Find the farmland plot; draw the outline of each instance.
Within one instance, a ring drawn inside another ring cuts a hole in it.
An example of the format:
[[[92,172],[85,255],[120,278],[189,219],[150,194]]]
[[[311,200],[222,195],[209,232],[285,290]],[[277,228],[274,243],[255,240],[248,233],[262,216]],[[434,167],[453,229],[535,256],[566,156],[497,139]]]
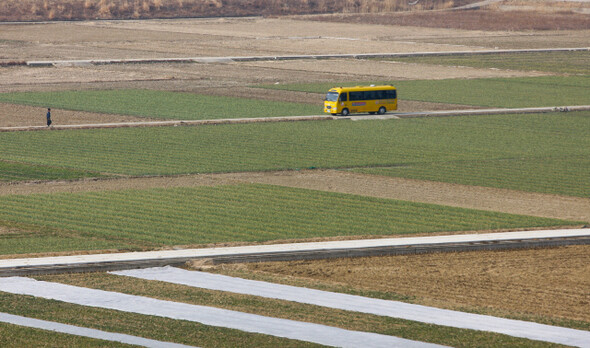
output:
[[[19,173],[5,180],[41,180],[113,173],[120,175],[153,175],[303,168],[357,168],[377,173],[588,197],[587,113],[557,117],[535,116],[478,117],[470,124],[463,120],[390,122],[334,127],[325,124],[249,127],[202,127],[191,129],[42,132],[50,134],[0,134],[0,159]],[[3,26],[0,42],[4,62],[23,59],[112,58],[270,54],[341,53],[436,51],[463,49],[588,46],[588,31],[486,32],[359,24],[348,24],[258,18],[197,20],[59,23]],[[517,255],[505,274],[499,271],[500,260],[487,254],[473,253],[472,263],[444,264],[450,254],[404,263],[407,271],[393,273],[401,276],[398,289],[384,289],[367,281],[354,284],[345,277],[387,275],[386,267],[399,264],[387,260],[371,269],[348,265],[305,268],[302,264],[281,266],[293,272],[278,276],[283,281],[304,274],[327,278],[334,275],[334,282],[324,286],[348,286],[380,296],[401,298],[505,315],[534,320],[587,329],[587,249],[570,250],[551,259],[547,250],[537,250],[531,257]],[[0,244],[10,252],[84,252],[88,250],[144,249],[190,240],[192,231],[179,220],[202,226],[202,221],[219,221],[220,216],[201,208],[206,214],[185,215],[200,209],[196,202],[220,208],[226,218],[215,228],[220,237],[229,236],[236,219],[227,217],[247,206],[251,212],[241,223],[266,224],[256,209],[267,207],[255,199],[236,199],[244,194],[232,194],[229,201],[194,200],[202,191],[189,189],[185,191],[141,190],[131,206],[123,203],[130,191],[110,193],[14,196],[5,199],[25,217],[19,222],[0,220]],[[259,67],[236,64],[155,65],[1,69],[0,90],[5,91],[142,88],[197,92],[199,88],[254,85],[258,83],[332,81],[344,65],[335,64],[329,72],[277,68],[279,64],[263,64]],[[455,346],[549,346],[544,344],[502,336],[333,312],[208,292],[193,292],[160,284],[116,281],[109,275],[46,276],[49,280],[190,302],[237,308],[256,313],[276,313],[285,317],[374,331]],[[301,346],[302,343],[175,321],[113,312],[0,293],[0,310],[200,346]],[[447,81],[443,83],[403,81],[402,101],[410,99],[501,106],[497,101],[525,105],[530,102],[587,103],[587,84],[559,77],[544,85],[535,80]],[[124,216],[128,221],[145,220],[144,225],[160,217],[182,231],[178,237],[158,224],[156,234],[112,236],[113,223],[107,200],[136,216]],[[343,196],[320,196],[305,191],[305,209],[310,198],[321,205],[307,209],[320,210],[329,206],[335,219],[346,218],[331,205],[344,202]],[[31,331],[0,324],[0,345],[15,344],[11,339],[28,336]],[[383,224],[394,217],[401,203],[382,200],[367,205],[382,213]],[[68,344],[67,338],[44,334],[23,339],[22,347],[52,341],[56,347]],[[572,276],[555,280],[537,268],[513,273],[517,267],[531,264]],[[431,87],[478,93],[467,98],[427,92]],[[463,215],[457,219],[488,223],[500,215],[490,214],[482,216]],[[411,205],[403,219],[410,222],[428,210]],[[287,196],[279,189],[261,197],[277,204],[276,197]],[[410,79],[424,76],[420,65],[402,77]],[[306,218],[284,214],[286,220],[302,226]],[[449,67],[446,71],[454,77],[473,77]],[[585,73],[583,61],[580,70],[566,67],[561,73]],[[472,74],[506,75],[477,68]],[[161,202],[185,211],[162,211]],[[537,224],[540,220],[517,217],[525,225]],[[449,214],[445,208],[436,208],[431,217]],[[239,186],[225,191],[247,192],[251,186]],[[512,89],[507,95],[494,93],[497,88]],[[29,109],[32,118],[44,115],[37,109]],[[512,97],[531,87],[531,92],[521,98]],[[466,270],[485,275],[481,281]],[[585,322],[566,322],[560,315]],[[453,23],[463,23],[464,15],[458,15]],[[430,290],[438,290],[432,297],[422,296]],[[108,224],[93,233],[102,220]],[[146,117],[157,108],[152,109],[137,116]],[[457,228],[473,228],[454,221]],[[569,297],[573,288],[583,290]],[[559,16],[572,23],[571,16]],[[244,232],[240,237],[256,238]],[[219,194],[222,188],[208,189]],[[166,117],[177,117],[177,110]],[[349,78],[341,73],[339,81]],[[8,116],[21,117],[17,111]],[[282,230],[288,239],[294,236]],[[41,100],[38,105],[54,100]]]
[[[502,69],[551,72],[560,73],[590,75],[590,52],[554,52],[552,53],[540,53],[504,54],[476,55],[472,56],[468,55],[449,57],[424,57],[402,58],[395,59],[395,61],[449,66],[453,66]]]
[[[47,195],[12,195],[0,197],[0,223],[10,223],[19,228],[13,233],[0,236],[0,254],[13,254],[44,251],[72,251],[82,247],[76,241],[86,240],[85,249],[128,248],[150,248],[177,245],[192,245],[228,242],[252,242],[323,237],[390,235],[449,231],[489,230],[571,225],[575,225],[579,222],[496,213],[342,194],[262,185],[238,185],[232,186],[93,192],[73,194],[66,193]],[[36,233],[27,231],[34,228],[38,229]]]
[[[590,105],[590,97],[587,92],[590,87],[590,76],[582,75],[578,76],[552,76],[505,78],[463,79],[392,81],[352,81],[345,85],[362,85],[380,83],[392,84],[398,88],[398,97],[401,101],[410,100],[478,106],[508,108],[577,105]],[[263,85],[264,88],[323,93],[334,86],[333,83],[309,83],[301,84]]]
[[[570,114],[534,115],[513,115],[355,122],[321,122],[227,125],[215,126],[15,133],[0,133],[0,159],[35,165],[44,165],[102,173],[113,173],[127,175],[166,175],[200,173],[259,171],[313,168],[368,168],[376,173],[441,181],[526,190],[582,197],[589,197],[590,187],[587,178],[590,141],[584,130],[590,128],[588,113],[579,112]],[[47,148],[59,149],[48,156]]]
[[[458,310],[519,319],[586,330],[590,329],[590,303],[588,297],[590,246],[582,245],[557,248],[501,251],[485,251],[454,253],[438,253],[419,255],[407,255],[361,258],[346,258],[330,260],[275,262],[206,266],[195,264],[194,268],[239,277],[379,298],[396,300]]]
[[[321,112],[321,107],[302,103],[272,102],[242,98],[232,98],[220,96],[206,96],[188,93],[142,90],[104,90],[102,91],[74,91],[34,93],[30,92],[4,94],[0,94],[0,101],[19,104],[103,113],[148,117],[159,119],[189,120],[231,118],[264,117],[317,114]]]

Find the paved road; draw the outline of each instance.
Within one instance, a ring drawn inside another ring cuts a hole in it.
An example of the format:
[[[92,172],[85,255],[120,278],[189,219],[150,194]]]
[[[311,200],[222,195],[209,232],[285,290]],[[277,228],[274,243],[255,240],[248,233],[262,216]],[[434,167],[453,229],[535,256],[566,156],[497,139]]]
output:
[[[419,237],[391,238],[301,243],[194,249],[171,250],[102,254],[98,254],[0,260],[0,276],[23,275],[29,272],[87,270],[116,270],[179,264],[196,259],[220,259],[241,260],[249,258],[262,258],[267,257],[284,258],[288,256],[296,259],[302,255],[319,258],[332,254],[339,256],[366,256],[393,249],[398,249],[405,252],[409,250],[423,250],[427,248],[459,250],[470,250],[474,245],[478,247],[488,245],[492,247],[504,244],[508,246],[518,243],[537,245],[543,241],[561,241],[565,240],[590,242],[590,229],[573,229],[528,231]]]

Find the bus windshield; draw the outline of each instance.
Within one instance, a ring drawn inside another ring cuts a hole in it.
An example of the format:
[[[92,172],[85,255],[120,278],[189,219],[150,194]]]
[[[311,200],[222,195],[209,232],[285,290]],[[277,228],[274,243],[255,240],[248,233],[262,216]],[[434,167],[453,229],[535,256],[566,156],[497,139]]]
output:
[[[338,101],[338,99],[339,93],[335,92],[328,92],[326,96],[326,101],[330,101],[333,102]]]

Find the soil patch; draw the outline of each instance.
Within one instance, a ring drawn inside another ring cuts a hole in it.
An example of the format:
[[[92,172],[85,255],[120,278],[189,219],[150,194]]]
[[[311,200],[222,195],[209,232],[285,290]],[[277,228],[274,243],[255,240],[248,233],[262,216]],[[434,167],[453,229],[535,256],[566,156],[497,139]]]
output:
[[[483,311],[493,315],[527,315],[590,321],[590,245],[548,249],[469,252],[362,258],[244,264],[215,266],[221,273],[244,272],[274,277],[288,283],[317,282],[331,286],[352,288],[363,291],[377,291],[406,296],[421,304],[452,309]]]

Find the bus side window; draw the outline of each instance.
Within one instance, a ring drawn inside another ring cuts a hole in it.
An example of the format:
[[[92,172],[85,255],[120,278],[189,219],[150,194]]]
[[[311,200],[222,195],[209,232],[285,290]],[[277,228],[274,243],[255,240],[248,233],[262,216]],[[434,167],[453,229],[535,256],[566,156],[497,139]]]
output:
[[[339,101],[343,102],[348,101],[348,93],[344,92],[340,94]]]

